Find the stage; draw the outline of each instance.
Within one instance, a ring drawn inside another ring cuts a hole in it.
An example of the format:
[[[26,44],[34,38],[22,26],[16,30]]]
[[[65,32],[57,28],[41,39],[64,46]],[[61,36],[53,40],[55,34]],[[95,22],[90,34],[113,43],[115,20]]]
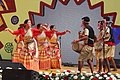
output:
[[[54,69],[42,70],[38,71],[40,72],[42,71],[43,72],[52,72],[50,71],[55,72],[58,70],[62,72],[65,70],[77,71],[78,70],[77,66],[72,67],[66,66],[62,66],[62,68],[60,69]],[[81,70],[84,72],[84,71],[89,72],[90,72],[90,68],[87,66],[83,66],[85,67]],[[116,74],[114,73],[119,73],[120,75],[120,69],[119,67],[117,71],[112,71],[112,67],[111,69],[111,73]],[[94,71],[97,72],[97,71],[94,67]]]
[[[119,80],[120,78],[120,69],[116,70],[118,71],[113,71],[110,73],[103,73],[105,72],[100,73],[96,73],[96,69],[95,71],[92,75],[92,73],[90,73],[90,70],[88,66],[84,66],[83,70],[82,68],[82,72],[81,75],[79,71],[77,71],[77,66],[69,67],[71,66],[62,66],[62,68],[60,69],[55,69],[41,70],[37,71],[37,72],[33,70],[27,70],[11,69],[4,69],[3,71],[1,76],[0,74],[0,80]],[[8,74],[11,73],[13,74]],[[112,71],[112,68],[111,69]],[[28,76],[30,77],[27,77]]]

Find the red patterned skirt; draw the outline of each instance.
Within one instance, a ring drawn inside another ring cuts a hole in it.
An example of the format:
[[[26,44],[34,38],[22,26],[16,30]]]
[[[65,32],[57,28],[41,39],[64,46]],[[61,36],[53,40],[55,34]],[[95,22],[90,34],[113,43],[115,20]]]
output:
[[[17,50],[15,50],[13,55],[12,58],[12,62],[20,62],[20,58],[19,54]]]
[[[30,64],[33,58],[31,54],[30,56],[30,54],[23,51],[22,51],[20,55],[20,62],[24,65],[26,69],[31,69]]]
[[[51,68],[54,69],[61,69],[61,56],[60,49],[56,48],[55,47],[51,57]]]
[[[42,51],[40,52],[39,63],[39,68],[43,70],[47,69],[51,69],[51,62],[49,57],[47,56],[46,51]]]
[[[30,66],[31,70],[34,70],[39,72],[39,58],[36,58],[34,56],[30,63]]]

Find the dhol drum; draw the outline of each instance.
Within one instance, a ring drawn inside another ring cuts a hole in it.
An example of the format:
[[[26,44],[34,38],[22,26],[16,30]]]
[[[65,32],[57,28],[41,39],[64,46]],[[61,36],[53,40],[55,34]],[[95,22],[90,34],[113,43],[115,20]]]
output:
[[[75,52],[80,53],[83,47],[83,44],[81,44],[78,42],[72,42],[72,48]]]

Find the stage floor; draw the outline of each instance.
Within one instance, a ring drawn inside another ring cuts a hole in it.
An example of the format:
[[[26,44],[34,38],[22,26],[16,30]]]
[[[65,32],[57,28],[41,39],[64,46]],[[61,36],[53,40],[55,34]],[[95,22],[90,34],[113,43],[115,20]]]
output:
[[[62,72],[65,70],[72,70],[77,71],[78,70],[77,66],[72,67],[66,66],[62,66],[62,68],[60,69],[51,69],[45,70],[41,70],[39,71],[48,72],[52,72],[50,71],[55,72],[57,71],[55,70],[58,70]],[[84,66],[82,70],[83,71],[90,72],[90,68],[88,66]],[[119,67],[117,71],[112,71],[110,72],[114,74],[116,73],[119,73],[120,75],[120,69]],[[96,69],[93,71],[98,71]],[[110,69],[112,70],[112,68]]]

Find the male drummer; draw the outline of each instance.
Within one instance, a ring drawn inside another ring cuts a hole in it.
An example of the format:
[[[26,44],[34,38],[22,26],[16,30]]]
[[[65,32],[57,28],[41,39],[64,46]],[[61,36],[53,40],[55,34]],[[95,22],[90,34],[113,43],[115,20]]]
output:
[[[93,28],[89,25],[90,19],[87,15],[86,17],[83,17],[82,20],[83,33],[85,33],[78,39],[74,40],[74,42],[84,41],[84,47],[82,49],[80,53],[80,57],[78,59],[78,69],[81,73],[81,71],[83,64],[84,61],[88,61],[87,62],[90,68],[92,73],[93,73],[93,65],[92,61],[94,54],[93,56],[93,51],[94,37],[94,32]]]
[[[97,40],[95,44],[96,44],[95,48],[96,54],[96,66],[98,70],[98,72],[102,72],[103,64],[103,56],[104,58],[103,53],[103,40],[104,32],[103,25],[104,21],[98,21],[98,29],[100,30]],[[99,66],[99,67],[98,68],[98,66]]]
[[[103,61],[101,61],[102,59],[100,58],[103,58],[103,52],[102,54],[103,44],[102,38],[103,34],[103,21],[98,21],[98,24],[99,34],[95,43],[94,44],[96,56],[96,70],[98,70],[100,68],[101,70],[100,66],[101,68],[101,63],[98,63]]]
[[[115,46],[114,41],[113,34],[111,26],[110,17],[106,16],[107,17],[103,17],[104,22],[105,26],[104,24],[105,28],[105,32],[104,39],[105,48],[104,46],[105,53],[104,57],[105,59],[104,60],[106,64],[108,71],[108,72],[112,71],[110,69],[109,60],[110,58],[110,62],[111,61],[114,68],[114,71],[117,71],[117,68],[114,60],[114,56]],[[109,37],[108,38],[108,36],[109,36]],[[106,38],[107,38],[107,39],[106,40]]]

